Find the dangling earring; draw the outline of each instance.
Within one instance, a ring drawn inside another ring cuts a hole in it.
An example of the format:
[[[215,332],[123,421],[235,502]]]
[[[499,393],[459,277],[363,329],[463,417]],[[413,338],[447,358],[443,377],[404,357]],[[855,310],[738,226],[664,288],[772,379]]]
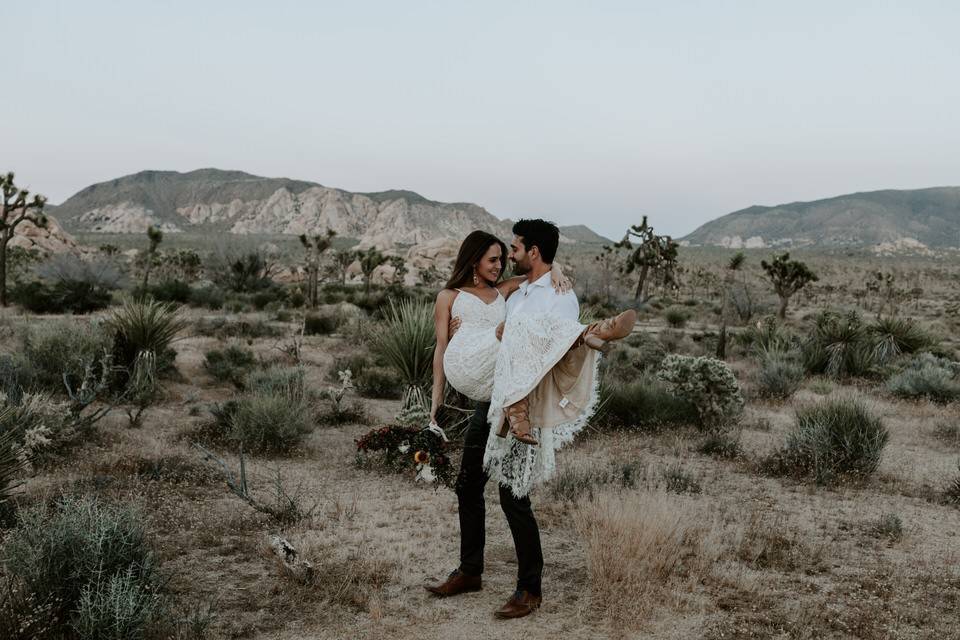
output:
[[[476,268],[475,266],[473,273],[473,284],[476,288],[479,284],[479,280]]]

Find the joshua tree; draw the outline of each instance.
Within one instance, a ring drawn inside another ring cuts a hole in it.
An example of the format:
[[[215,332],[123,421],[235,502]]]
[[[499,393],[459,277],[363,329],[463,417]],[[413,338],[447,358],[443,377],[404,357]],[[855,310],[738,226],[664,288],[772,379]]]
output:
[[[346,284],[346,277],[349,266],[357,259],[357,254],[351,250],[345,249],[340,249],[342,250],[335,251],[333,255],[334,261],[338,268],[341,278],[341,284]]]
[[[405,259],[401,256],[391,256],[387,261],[390,265],[394,267],[394,273],[391,281],[391,285],[398,286],[403,286],[405,279],[405,277],[408,272]]]
[[[731,257],[727,265],[722,290],[721,309],[720,314],[721,326],[719,332],[719,338],[717,346],[716,355],[718,359],[725,359],[725,352],[727,337],[727,327],[728,301],[731,295],[731,290],[736,282],[736,275],[741,269],[745,263],[746,257],[743,252],[738,252]]]
[[[649,297],[647,293],[648,276],[653,275],[660,276],[662,284],[675,284],[674,274],[677,263],[679,245],[668,235],[657,235],[647,221],[647,216],[643,216],[641,224],[631,226],[622,240],[613,246],[633,251],[627,256],[625,265],[621,266],[621,271],[631,275],[635,270],[639,275],[634,298],[644,303]],[[635,243],[630,241],[632,237]]]
[[[149,284],[149,278],[154,261],[155,263],[157,248],[163,239],[163,235],[161,231],[150,224],[146,232],[149,244],[145,258],[144,272],[143,276],[142,289],[143,295],[145,295]]]
[[[790,298],[807,284],[818,280],[818,276],[811,271],[804,262],[789,259],[789,253],[785,253],[779,256],[775,256],[772,262],[761,261],[761,266],[772,284],[780,300],[778,315],[780,319],[785,319],[787,308]]]
[[[47,200],[43,195],[34,195],[32,200],[28,201],[29,191],[15,186],[13,172],[0,176],[0,191],[2,191],[2,204],[0,210],[0,306],[8,306],[6,286],[7,248],[10,241],[13,237],[16,227],[24,221],[28,221],[39,227],[45,227],[47,223],[47,217],[42,213]]]
[[[388,260],[379,250],[374,247],[370,247],[366,252],[357,252],[356,257],[359,260],[364,279],[365,287],[365,292],[369,293],[372,275],[375,269]]]
[[[303,233],[299,237],[301,243],[307,251],[307,265],[306,269],[308,278],[307,286],[308,300],[311,307],[316,308],[319,297],[318,293],[321,255],[332,246],[332,240],[336,232],[328,228],[324,235],[317,235],[312,238]]]
[[[595,262],[600,266],[600,287],[605,298],[606,303],[610,305],[612,298],[612,294],[611,290],[615,279],[615,273],[618,269],[618,264],[621,259],[619,252],[619,246],[610,246],[604,245],[602,251],[594,257]]]

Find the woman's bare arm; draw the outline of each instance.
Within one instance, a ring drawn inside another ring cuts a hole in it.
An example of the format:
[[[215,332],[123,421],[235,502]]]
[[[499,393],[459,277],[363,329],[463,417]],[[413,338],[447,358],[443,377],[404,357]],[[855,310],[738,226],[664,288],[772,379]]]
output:
[[[438,295],[435,306],[434,313],[436,344],[433,360],[433,379],[430,416],[432,422],[436,421],[437,412],[443,401],[446,381],[443,369],[443,358],[449,339],[450,310],[458,292],[444,288]]]
[[[496,284],[496,287],[504,298],[505,299],[509,297],[513,292],[517,290],[522,282],[526,279],[525,276],[516,276],[512,278],[504,280]]]

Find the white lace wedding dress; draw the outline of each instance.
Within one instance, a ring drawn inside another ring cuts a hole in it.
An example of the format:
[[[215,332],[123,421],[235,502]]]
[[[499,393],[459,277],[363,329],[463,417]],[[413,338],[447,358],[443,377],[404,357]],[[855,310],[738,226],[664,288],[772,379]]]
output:
[[[586,424],[596,405],[598,353],[584,346],[570,350],[584,327],[575,321],[544,313],[513,315],[507,323],[502,342],[496,338],[496,327],[506,319],[506,304],[499,292],[495,301],[488,304],[474,294],[460,290],[451,308],[451,316],[460,318],[461,326],[448,343],[443,360],[445,377],[455,389],[473,400],[491,403],[488,415],[491,432],[488,438],[483,465],[490,477],[519,497],[528,494],[533,487],[553,477],[556,469],[555,452],[572,440]],[[530,399],[531,426],[541,445],[529,446],[509,436],[503,439],[496,435],[506,407],[525,397]]]
[[[473,400],[486,402],[491,399],[494,381],[494,374],[500,343],[496,337],[496,328],[506,318],[506,307],[504,297],[497,290],[497,298],[489,304],[474,294],[460,290],[451,307],[451,317],[460,318],[461,325],[448,344],[444,354],[443,365],[446,378],[456,390]]]

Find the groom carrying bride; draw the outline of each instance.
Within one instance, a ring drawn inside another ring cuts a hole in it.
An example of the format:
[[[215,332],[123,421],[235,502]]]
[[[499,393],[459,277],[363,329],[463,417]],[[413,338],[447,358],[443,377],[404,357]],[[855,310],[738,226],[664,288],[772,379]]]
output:
[[[521,220],[514,225],[509,257],[521,279],[514,286],[497,285],[501,293],[507,289],[506,320],[495,329],[499,344],[490,401],[479,401],[465,432],[463,455],[457,482],[461,545],[460,564],[443,583],[425,588],[441,598],[480,590],[484,561],[485,529],[484,487],[491,476],[498,482],[500,502],[512,534],[518,561],[517,590],[495,614],[499,618],[523,618],[541,606],[543,558],[538,527],[528,495],[533,486],[550,478],[555,470],[554,451],[569,441],[584,426],[596,403],[597,350],[605,349],[607,341],[624,337],[631,331],[637,317],[634,311],[586,327],[579,324],[579,304],[575,292],[556,290],[552,277],[554,260],[559,244],[559,229],[544,220]],[[465,334],[471,319],[463,304],[457,312],[457,295],[463,298],[463,289],[447,287],[438,297],[436,318],[438,343],[435,365],[434,405],[438,381],[442,387],[443,370],[435,366],[442,361],[450,378],[456,363],[444,357],[444,349],[455,347],[453,338],[463,322]],[[499,275],[496,256],[501,250],[492,242],[485,254],[475,257],[473,281],[479,292],[478,282],[496,283]],[[456,263],[463,268],[466,240]],[[474,313],[482,314],[500,299],[495,300]],[[486,303],[481,293],[466,292],[478,300]]]

